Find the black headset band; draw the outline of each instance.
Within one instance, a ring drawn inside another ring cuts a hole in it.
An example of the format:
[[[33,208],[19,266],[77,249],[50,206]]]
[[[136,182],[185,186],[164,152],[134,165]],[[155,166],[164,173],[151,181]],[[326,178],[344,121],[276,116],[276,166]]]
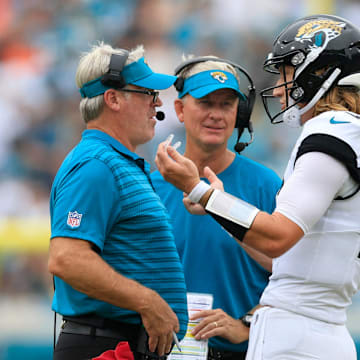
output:
[[[109,67],[109,71],[107,72],[114,74],[120,74],[124,67],[129,55],[129,53],[127,50],[123,50],[123,53],[121,54],[112,54],[111,57]]]
[[[255,87],[253,81],[250,76],[248,72],[241,66],[229,60],[215,57],[197,57],[186,60],[178,66],[176,67],[175,71],[175,75],[178,75],[182,70],[191,65],[202,62],[212,61],[224,63],[228,64],[240,70],[246,77],[250,84],[249,91],[254,90],[255,90]]]
[[[119,54],[112,54],[110,59],[109,68],[108,72],[103,75],[101,79],[101,82],[106,85],[111,86],[115,88],[123,88],[126,84],[126,83],[122,75],[122,72],[125,66],[125,64],[129,56],[129,52],[127,50],[123,50],[123,52]]]

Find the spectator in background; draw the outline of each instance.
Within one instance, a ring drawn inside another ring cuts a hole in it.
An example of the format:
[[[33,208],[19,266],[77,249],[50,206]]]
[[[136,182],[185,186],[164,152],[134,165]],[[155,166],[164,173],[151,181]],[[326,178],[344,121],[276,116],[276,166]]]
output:
[[[186,293],[182,268],[165,208],[155,193],[151,184],[148,165],[135,152],[137,146],[150,140],[154,135],[156,107],[163,105],[156,90],[171,87],[176,77],[153,72],[146,63],[142,45],[130,52],[101,43],[81,58],[76,75],[76,81],[83,98],[80,103],[80,109],[86,128],[79,143],[65,159],[54,180],[50,202],[51,224],[51,238],[49,256],[49,270],[55,277],[55,291],[53,303],[53,310],[63,315],[64,322],[55,350],[54,359],[87,359],[115,347],[119,341],[128,342],[137,360],[145,359],[150,350],[152,359],[163,358],[171,349],[174,331],[179,333],[180,339],[185,335],[187,320]]]

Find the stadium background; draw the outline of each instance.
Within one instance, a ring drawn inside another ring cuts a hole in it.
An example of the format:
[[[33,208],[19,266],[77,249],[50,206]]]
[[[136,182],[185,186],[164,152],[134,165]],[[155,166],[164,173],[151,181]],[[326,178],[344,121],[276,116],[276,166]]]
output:
[[[80,53],[87,50],[97,40],[103,40],[115,46],[129,48],[141,43],[147,48],[146,56],[154,70],[171,73],[180,60],[183,53],[199,55],[210,54],[228,58],[245,66],[254,79],[258,90],[272,83],[272,78],[260,69],[275,35],[284,25],[299,17],[315,13],[331,13],[345,17],[360,26],[360,4],[358,0],[272,0],[242,0],[0,0],[0,6],[0,269],[0,360],[37,359],[50,359],[53,337],[53,314],[50,309],[52,285],[47,269],[47,253],[49,237],[48,197],[53,177],[64,156],[78,140],[84,127],[78,112],[79,95],[74,82],[74,75]],[[245,155],[271,167],[281,176],[292,144],[299,131],[270,124],[264,113],[261,101],[258,97],[252,119],[255,130],[255,142],[244,151]],[[166,120],[158,124],[155,138],[137,151],[152,164],[157,144],[171,132],[175,133],[177,139],[184,139],[184,133],[176,118],[171,104],[176,92],[171,88],[162,95]],[[360,351],[360,297],[358,294],[348,313],[348,325]]]

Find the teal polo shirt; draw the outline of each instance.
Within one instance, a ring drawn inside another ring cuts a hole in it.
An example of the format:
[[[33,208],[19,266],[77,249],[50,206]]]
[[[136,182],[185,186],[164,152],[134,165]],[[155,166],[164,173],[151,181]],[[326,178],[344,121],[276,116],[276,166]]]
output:
[[[118,272],[156,291],[167,302],[177,315],[180,323],[180,339],[185,335],[187,320],[187,306],[184,276],[172,233],[168,212],[153,189],[150,179],[149,166],[144,160],[107,134],[98,130],[85,130],[79,143],[66,157],[55,178],[52,188],[50,202],[51,228],[51,237],[65,237],[89,241],[102,258]],[[92,298],[74,289],[60,278],[55,277],[55,290],[52,309],[63,315],[73,316],[91,313],[123,322],[137,323],[141,321],[139,314]]]

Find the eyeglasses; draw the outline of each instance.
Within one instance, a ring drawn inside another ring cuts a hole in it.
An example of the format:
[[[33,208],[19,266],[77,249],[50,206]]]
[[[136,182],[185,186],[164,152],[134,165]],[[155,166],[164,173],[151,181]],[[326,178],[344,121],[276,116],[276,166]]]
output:
[[[159,97],[159,91],[144,90],[126,89],[119,89],[119,91],[128,92],[139,93],[151,96],[153,97],[152,102],[155,103],[156,103]]]

